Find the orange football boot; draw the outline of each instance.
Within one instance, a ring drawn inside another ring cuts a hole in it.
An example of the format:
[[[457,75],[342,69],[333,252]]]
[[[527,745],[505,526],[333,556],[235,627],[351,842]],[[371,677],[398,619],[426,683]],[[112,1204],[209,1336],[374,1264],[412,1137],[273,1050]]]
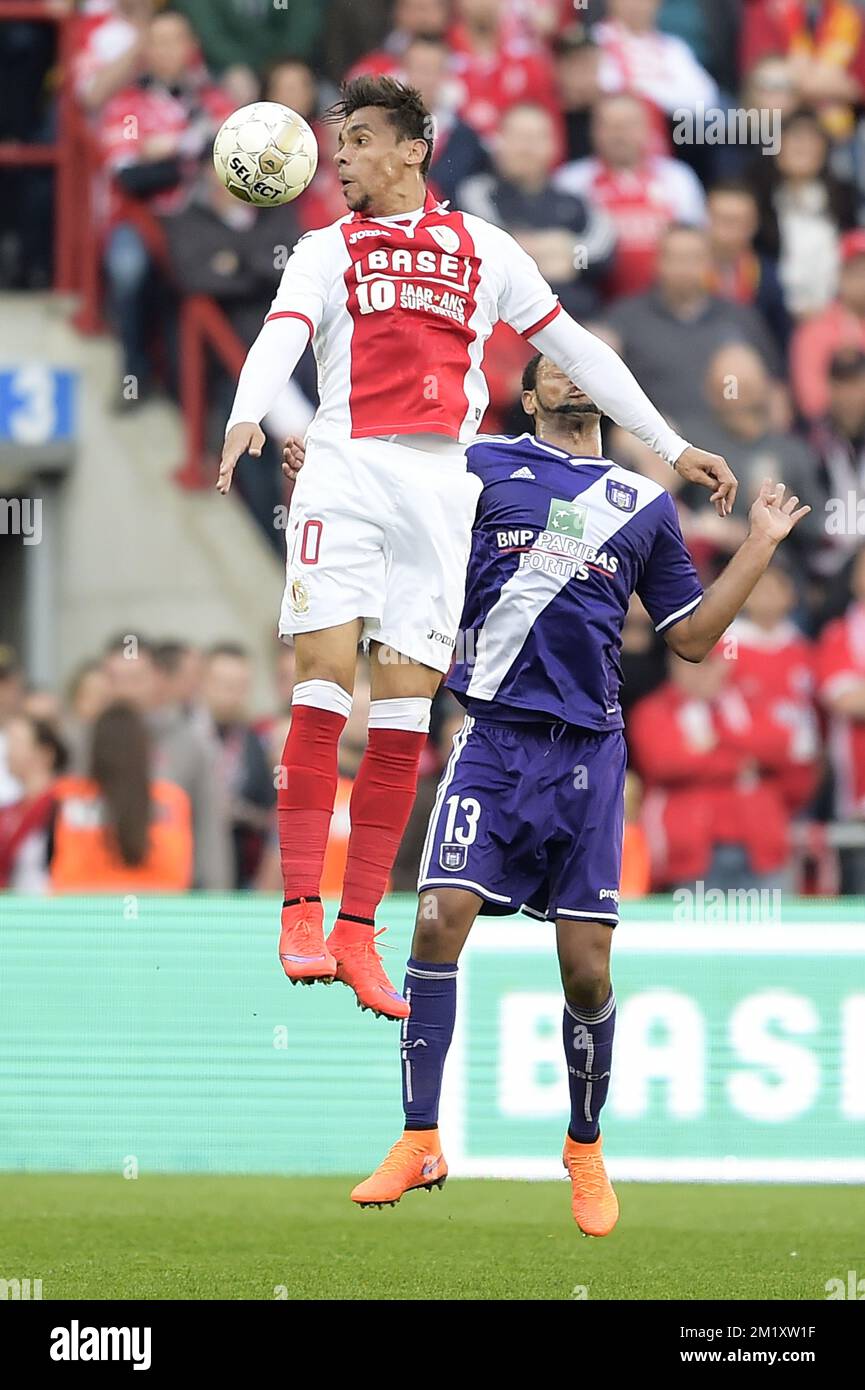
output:
[[[354,939],[354,933],[344,933],[338,920],[327,941],[327,947],[336,960],[336,980],[351,987],[356,994],[358,1006],[364,1011],[370,1010],[378,1017],[401,1020],[410,1016],[410,1006],[388,978],[375,942],[387,928],[381,928],[364,938]]]
[[[321,903],[301,898],[299,902],[282,908],[279,956],[284,972],[294,985],[298,982],[309,985],[319,981],[331,984],[337,968],[336,961],[326,946],[323,928],[323,907]]]
[[[609,1234],[616,1224],[619,1214],[618,1200],[608,1178],[603,1161],[601,1136],[589,1144],[577,1143],[567,1134],[563,1152],[563,1163],[569,1174],[572,1186],[572,1210],[575,1221],[584,1235],[601,1237]]]
[[[430,1130],[405,1131],[370,1177],[355,1187],[350,1194],[352,1200],[361,1207],[395,1205],[405,1193],[414,1190],[430,1191],[434,1188],[442,1188],[446,1180],[448,1169],[442,1153],[438,1129]]]

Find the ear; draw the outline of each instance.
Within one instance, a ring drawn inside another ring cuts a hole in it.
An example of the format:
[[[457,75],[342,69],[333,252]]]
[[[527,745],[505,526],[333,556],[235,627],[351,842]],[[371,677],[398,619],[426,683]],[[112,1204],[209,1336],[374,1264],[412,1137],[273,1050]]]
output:
[[[423,163],[426,157],[429,146],[427,141],[422,139],[415,139],[406,142],[407,146],[406,159],[406,164],[411,167],[420,167]]]
[[[537,408],[537,399],[534,390],[522,391],[521,398],[522,408],[527,415],[535,416]]]

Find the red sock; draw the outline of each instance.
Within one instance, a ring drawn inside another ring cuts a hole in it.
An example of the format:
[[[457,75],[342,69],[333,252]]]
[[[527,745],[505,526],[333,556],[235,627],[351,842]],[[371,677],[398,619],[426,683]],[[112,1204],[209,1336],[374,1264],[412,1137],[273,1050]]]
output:
[[[415,798],[420,757],[427,740],[427,733],[385,728],[374,728],[369,731],[368,745],[352,790],[350,805],[351,829],[340,913],[372,920],[384,893]]]
[[[292,720],[283,751],[277,806],[280,852],[285,899],[319,896],[322,871],[338,781],[338,741],[346,722],[346,716],[313,706],[299,705],[293,708]]]

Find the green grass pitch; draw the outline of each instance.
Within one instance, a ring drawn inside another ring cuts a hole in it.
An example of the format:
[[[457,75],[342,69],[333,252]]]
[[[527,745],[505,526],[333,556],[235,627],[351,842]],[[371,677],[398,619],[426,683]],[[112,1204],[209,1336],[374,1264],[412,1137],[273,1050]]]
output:
[[[588,1299],[825,1299],[825,1281],[864,1267],[865,1189],[839,1186],[618,1185],[622,1214],[617,1231],[603,1241],[583,1238],[570,1220],[568,1183],[528,1183],[450,1179],[442,1191],[409,1193],[397,1208],[358,1210],[348,1200],[351,1179],[145,1175],[133,1181],[102,1175],[0,1175],[0,1278],[41,1278],[43,1299],[516,1299],[571,1300],[585,1288]]]

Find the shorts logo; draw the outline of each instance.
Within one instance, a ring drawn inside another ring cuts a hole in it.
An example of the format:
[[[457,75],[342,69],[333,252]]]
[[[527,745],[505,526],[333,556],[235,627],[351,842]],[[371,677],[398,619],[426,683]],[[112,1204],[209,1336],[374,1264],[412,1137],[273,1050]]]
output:
[[[310,606],[309,591],[304,580],[300,578],[294,578],[291,582],[289,588],[289,599],[292,610],[296,615],[304,615],[308,613]]]
[[[583,538],[587,509],[585,505],[570,501],[554,498],[550,504],[546,530],[570,536],[578,540]]]
[[[444,225],[438,225],[429,228],[429,232],[434,241],[440,246],[443,251],[449,254],[454,254],[459,250],[460,244],[459,234],[451,227]]]
[[[606,485],[606,496],[609,503],[618,509],[627,512],[632,512],[636,509],[637,490],[629,485],[613,480],[607,480]]]
[[[467,861],[467,846],[451,842],[442,844],[439,857],[439,863],[442,870],[457,872],[464,869]]]

